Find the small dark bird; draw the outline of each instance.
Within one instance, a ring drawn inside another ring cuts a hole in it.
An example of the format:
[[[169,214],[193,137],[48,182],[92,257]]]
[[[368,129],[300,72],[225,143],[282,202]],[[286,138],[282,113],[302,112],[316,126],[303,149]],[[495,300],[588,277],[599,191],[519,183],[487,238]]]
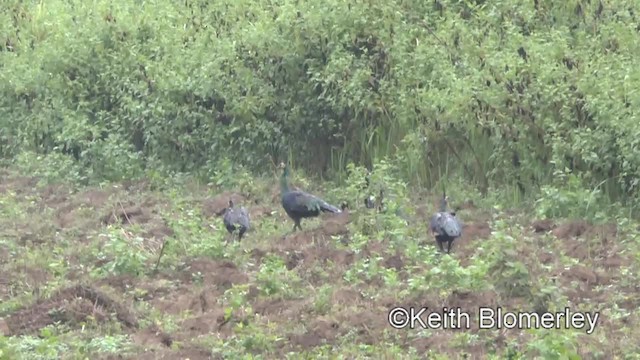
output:
[[[373,195],[370,195],[364,199],[365,207],[369,209],[373,209],[375,207],[376,199]]]
[[[340,209],[313,195],[299,190],[290,190],[288,183],[289,168],[282,162],[279,167],[284,170],[280,179],[281,197],[281,204],[287,214],[294,222],[293,232],[297,229],[302,230],[300,225],[301,219],[306,218],[317,217],[321,212],[338,213],[342,212]]]
[[[224,212],[223,221],[226,228],[229,233],[233,234],[237,229],[239,234],[238,240],[241,240],[246,231],[250,228],[250,220],[249,215],[246,209],[242,207],[238,209],[234,208],[234,202],[230,199],[227,207]]]
[[[376,209],[380,212],[382,212],[384,208],[384,200],[383,202],[384,195],[384,191],[385,190],[381,189],[378,196],[370,195],[366,198],[365,199],[365,207],[369,209]]]
[[[444,252],[443,243],[447,241],[447,248],[446,252],[450,254],[451,247],[454,240],[462,235],[462,227],[454,212],[447,212],[448,198],[443,192],[443,197],[441,201],[440,211],[432,216],[430,223],[430,231],[434,234],[440,250]]]
[[[376,205],[376,200],[375,196],[371,195],[369,195],[364,199],[365,207],[369,209],[373,209]],[[365,184],[366,182],[365,188],[368,189],[370,188],[370,174],[367,174],[365,178]]]

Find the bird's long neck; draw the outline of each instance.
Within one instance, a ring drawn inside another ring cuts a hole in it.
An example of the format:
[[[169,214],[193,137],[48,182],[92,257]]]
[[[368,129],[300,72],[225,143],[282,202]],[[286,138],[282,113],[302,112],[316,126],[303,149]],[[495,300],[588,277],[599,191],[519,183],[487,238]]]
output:
[[[280,178],[280,187],[281,195],[283,195],[288,192],[289,192],[288,179],[288,173],[287,169],[284,169],[282,174]]]
[[[446,212],[447,208],[447,200],[443,198],[441,201],[440,208],[440,212]]]

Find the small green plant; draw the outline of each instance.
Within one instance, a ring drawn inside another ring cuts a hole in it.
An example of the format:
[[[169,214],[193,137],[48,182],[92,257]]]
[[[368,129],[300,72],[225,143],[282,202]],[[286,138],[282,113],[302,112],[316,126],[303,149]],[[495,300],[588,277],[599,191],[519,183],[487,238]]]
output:
[[[246,296],[248,292],[248,285],[238,285],[231,288],[225,291],[225,292],[219,301],[224,307],[224,321],[226,322],[231,321],[233,317],[235,312],[241,311],[245,314],[251,314],[252,312],[251,308],[248,304]]]
[[[30,174],[38,177],[46,184],[54,183],[63,180],[70,181],[79,184],[85,184],[89,181],[85,169],[70,156],[64,155],[58,152],[54,152],[44,155],[31,152],[23,152],[15,158],[15,165],[21,172]]]
[[[540,218],[552,218],[563,217],[584,218],[602,220],[605,216],[606,209],[603,209],[603,205],[604,199],[598,186],[591,191],[584,188],[583,183],[577,175],[564,171],[557,171],[555,174],[557,182],[562,184],[561,186],[547,185],[541,187],[541,196],[536,202],[536,209],[537,213]]]
[[[257,274],[258,289],[266,296],[279,295],[284,297],[301,296],[295,289],[300,283],[300,279],[296,273],[288,270],[284,261],[280,256],[270,255],[264,259]]]
[[[96,270],[100,275],[113,274],[131,274],[138,275],[143,274],[146,270],[147,261],[151,258],[151,254],[144,248],[144,238],[132,234],[121,228],[114,227],[110,227],[105,234],[99,235],[107,239],[101,251],[97,252],[96,257],[106,262],[105,264]]]
[[[490,240],[486,241],[479,250],[485,258],[488,274],[491,276],[494,287],[500,290],[511,296],[530,296],[531,284],[530,272],[526,264],[519,260],[518,256],[519,252],[519,245],[523,240],[517,235],[513,236],[509,231],[509,227],[503,220],[494,222],[494,228]]]
[[[583,358],[578,355],[577,350],[578,348],[576,343],[578,334],[574,331],[564,330],[547,331],[547,330],[542,329],[540,330],[531,330],[529,331],[537,337],[534,340],[528,343],[527,347],[528,351],[531,355],[535,354],[544,359],[548,359],[559,360],[563,359],[572,360],[580,360]]]
[[[316,290],[313,305],[314,311],[319,314],[326,314],[330,310],[331,306],[331,297],[333,293],[333,290],[331,286],[327,284],[322,286]]]

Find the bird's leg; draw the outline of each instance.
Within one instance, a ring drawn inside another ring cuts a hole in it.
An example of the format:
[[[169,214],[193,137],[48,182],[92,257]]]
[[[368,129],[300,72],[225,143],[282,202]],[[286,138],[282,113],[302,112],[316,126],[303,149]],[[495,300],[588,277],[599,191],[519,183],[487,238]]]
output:
[[[450,253],[451,248],[453,241],[451,240],[448,241],[447,253]]]
[[[444,248],[441,240],[437,238],[436,239],[437,243],[442,253],[443,251],[444,253]]]

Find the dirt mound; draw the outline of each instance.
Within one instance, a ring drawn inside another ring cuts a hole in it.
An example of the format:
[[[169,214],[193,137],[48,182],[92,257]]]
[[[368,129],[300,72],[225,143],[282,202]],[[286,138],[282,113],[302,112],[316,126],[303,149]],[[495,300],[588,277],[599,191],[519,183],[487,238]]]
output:
[[[351,219],[348,212],[347,212],[336,215],[328,215],[323,222],[321,227],[323,235],[327,236],[346,235],[349,233],[347,225],[350,223]]]
[[[177,350],[169,349],[155,350],[148,351],[143,354],[132,357],[132,359],[149,360],[169,360],[178,359],[201,360],[212,360],[211,351],[197,346],[187,346]]]
[[[574,265],[562,274],[564,279],[570,282],[574,280],[588,284],[593,285],[593,286],[598,284],[598,277],[595,271],[584,266],[578,265]]]
[[[584,261],[589,259],[602,258],[605,263],[609,261],[614,268],[622,264],[616,264],[615,258],[620,250],[617,241],[618,232],[616,224],[592,225],[584,221],[571,221],[558,226],[553,232],[554,236],[565,241],[562,242],[566,254],[574,258]]]
[[[7,244],[0,244],[0,264],[7,262],[10,257],[11,253]]]
[[[61,229],[66,229],[75,227],[84,229],[93,228],[100,225],[100,222],[92,218],[87,218],[85,211],[87,209],[102,209],[116,192],[116,188],[106,189],[87,189],[80,193],[74,195],[71,191],[64,187],[59,185],[50,185],[43,190],[40,195],[43,202],[47,208],[54,209],[55,213],[54,223]],[[103,219],[103,223],[111,223],[106,214]]]
[[[359,292],[355,290],[348,288],[342,288],[333,292],[331,299],[333,304],[338,305],[345,305],[354,303],[354,301],[364,301],[363,295]]]
[[[620,255],[614,254],[609,257],[605,259],[602,261],[602,265],[610,269],[613,268],[618,268],[624,265],[628,265],[634,261],[627,259],[623,259]]]
[[[235,264],[229,261],[217,261],[205,258],[197,258],[189,261],[187,267],[181,271],[181,279],[183,283],[188,284],[193,282],[193,274],[200,274],[202,277],[202,281],[210,286],[214,286],[223,291],[229,288],[235,284],[242,284],[247,283],[249,279],[246,274],[239,270]]]
[[[555,224],[552,220],[548,219],[543,219],[545,220],[538,220],[534,221],[531,225],[535,233],[542,233],[550,231],[554,229],[555,228]]]
[[[383,265],[387,268],[393,268],[397,271],[399,271],[403,268],[405,263],[401,254],[397,254],[390,257],[385,258],[384,262],[383,260]]]
[[[4,194],[10,191],[13,191],[17,194],[23,194],[33,192],[36,187],[38,183],[39,179],[32,177],[20,176],[16,176],[8,172],[3,170],[0,176],[2,183],[0,183],[0,193]]]
[[[252,220],[255,220],[259,219],[263,217],[269,217],[273,216],[274,212],[274,211],[271,207],[262,205],[255,205],[248,208],[249,215]]]
[[[98,286],[106,285],[112,288],[117,290],[121,293],[125,293],[135,287],[135,285],[138,281],[137,278],[131,275],[113,275],[115,276],[110,276],[100,280],[97,283]]]
[[[222,308],[218,308],[207,313],[194,317],[188,318],[181,323],[181,327],[183,331],[176,335],[176,339],[182,341],[188,341],[203,334],[216,334],[222,337],[226,337],[232,334],[233,330],[232,324],[244,322],[248,314],[241,314],[237,311],[234,312],[230,318],[226,319],[224,310]]]
[[[461,238],[462,239],[474,240],[475,239],[486,239],[490,237],[491,233],[491,229],[488,223],[484,222],[471,222],[473,223],[463,224],[463,234]]]
[[[470,313],[474,313],[479,307],[493,307],[507,304],[500,304],[496,293],[492,291],[474,292],[453,291],[453,292],[444,302],[449,309],[455,308],[459,308]]]
[[[106,205],[108,201],[113,193],[113,191],[108,191],[96,189],[91,189],[77,195],[76,197],[81,204],[89,206],[95,209],[99,209]]]
[[[97,319],[106,319],[108,313],[115,313],[118,320],[130,329],[138,326],[136,318],[123,306],[100,291],[88,286],[77,285],[59,291],[49,299],[43,300],[12,313],[4,320],[6,329],[5,336],[12,336],[33,333],[44,327],[57,322],[78,323],[85,320],[89,316],[93,316]]]
[[[601,238],[605,242],[617,237],[618,233],[616,224],[595,225],[595,226],[584,220],[573,220],[560,225],[553,231],[553,235],[561,239],[568,239],[577,237],[594,238]]]
[[[223,211],[228,205],[228,201],[231,199],[238,206],[243,206],[248,207],[247,204],[243,204],[246,200],[244,196],[238,193],[232,192],[225,192],[221,194],[212,198],[207,198],[202,201],[200,206],[203,215],[207,217],[221,216]]]
[[[163,240],[168,237],[172,237],[175,233],[173,229],[172,229],[164,223],[161,219],[160,221],[156,221],[152,227],[144,233],[144,237],[150,239]]]
[[[304,250],[292,250],[280,252],[285,258],[287,262],[286,264],[288,271],[301,266],[308,268],[313,266],[319,262],[323,264],[329,262],[340,267],[347,266],[355,261],[355,255],[349,251],[332,248],[319,247],[315,246],[311,246],[303,249]]]
[[[491,228],[487,222],[473,222],[469,223],[463,223],[463,235],[455,241],[452,247],[452,253],[458,254],[457,256],[461,258],[464,265],[468,262],[470,257],[475,251],[474,242],[480,239],[488,239],[491,235]]]
[[[291,300],[278,298],[274,299],[258,300],[253,307],[255,313],[267,316],[278,316],[282,318],[287,318],[296,317],[301,314],[301,310],[305,307],[306,303],[304,300],[295,299]]]
[[[210,303],[215,303],[215,296],[219,295],[219,292],[212,293],[212,292],[199,291],[190,286],[181,286],[173,291],[168,292],[165,296],[155,297],[150,300],[150,303],[155,307],[164,313],[171,314],[180,314],[186,311],[190,311],[194,313],[203,313],[207,310]]]
[[[335,333],[341,337],[351,332],[356,332],[359,336],[359,342],[370,345],[376,344],[384,338],[383,332],[388,328],[387,318],[384,311],[371,306],[367,307],[360,307],[356,310],[346,308],[336,316],[337,327]]]
[[[60,229],[64,229],[73,227],[77,224],[79,216],[78,213],[78,209],[76,209],[75,205],[67,205],[60,208],[57,212],[55,217],[54,222]]]
[[[293,334],[288,336],[288,340],[293,347],[297,347],[303,349],[308,349],[319,346],[333,343],[339,335],[337,331],[341,326],[335,321],[321,318],[313,321],[306,327],[307,331],[303,334]]]
[[[46,186],[40,193],[40,197],[43,203],[47,206],[53,208],[57,208],[62,204],[66,203],[70,200],[73,195],[71,190],[65,186],[58,184]]]
[[[561,239],[567,239],[575,237],[580,237],[593,227],[585,221],[581,220],[575,220],[560,225],[553,231],[553,235]]]
[[[118,223],[123,225],[132,224],[143,224],[148,222],[152,218],[150,210],[139,206],[130,206],[126,207],[120,206],[118,208],[114,209],[107,214],[103,216],[102,221],[105,225]]]
[[[51,278],[51,274],[41,268],[26,266],[18,266],[11,271],[5,272],[0,272],[0,301],[11,297],[12,290],[23,290],[15,287],[24,284],[28,284],[29,288],[36,291],[42,286],[46,284]]]
[[[174,340],[172,336],[159,329],[154,325],[149,327],[131,335],[131,337],[134,343],[145,348],[155,347],[158,346],[165,347],[169,347],[173,344]]]

